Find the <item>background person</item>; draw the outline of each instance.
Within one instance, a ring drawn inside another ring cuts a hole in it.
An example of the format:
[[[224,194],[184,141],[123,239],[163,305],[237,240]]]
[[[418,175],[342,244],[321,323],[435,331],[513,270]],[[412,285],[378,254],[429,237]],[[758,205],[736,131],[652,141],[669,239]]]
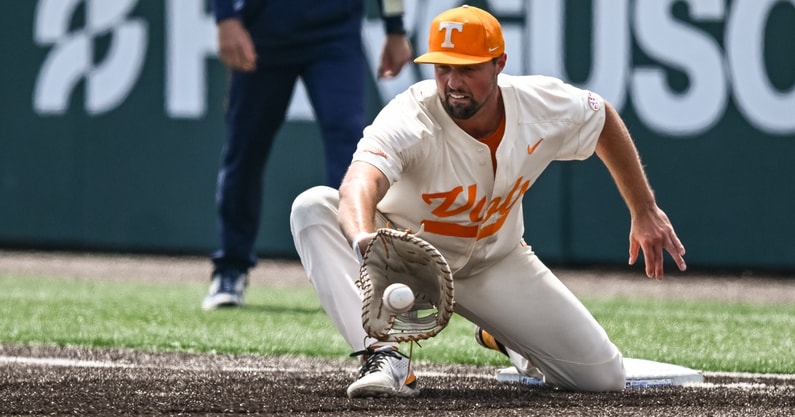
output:
[[[260,223],[264,169],[277,132],[283,124],[296,81],[300,77],[306,86],[322,135],[325,154],[327,184],[336,187],[340,183],[365,123],[365,97],[366,65],[361,36],[365,7],[364,0],[300,0],[278,1],[254,0],[213,0],[218,33],[218,46],[221,59],[230,69],[229,100],[226,112],[226,139],[217,183],[216,204],[220,246],[212,255],[213,269],[211,285],[202,305],[204,310],[243,304],[249,269],[256,265],[255,242]],[[397,75],[413,53],[402,23],[402,0],[379,0],[387,35],[378,74],[382,79]]]

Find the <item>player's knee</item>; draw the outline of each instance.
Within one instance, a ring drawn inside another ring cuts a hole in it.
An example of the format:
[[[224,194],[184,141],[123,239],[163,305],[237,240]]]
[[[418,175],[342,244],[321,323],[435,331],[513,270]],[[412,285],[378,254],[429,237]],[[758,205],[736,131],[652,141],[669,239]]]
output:
[[[336,208],[339,200],[338,191],[330,187],[324,186],[315,186],[303,192],[297,196],[293,202],[291,209],[290,220],[291,227],[294,231],[303,229],[310,225],[322,223],[333,220],[336,224]]]
[[[624,390],[626,383],[626,373],[623,365],[623,361],[620,357],[616,362],[615,360],[611,368],[605,371],[605,375],[602,391],[619,391]]]
[[[617,355],[614,359],[591,369],[590,377],[583,381],[578,388],[583,391],[598,392],[620,391],[625,388],[626,373],[623,363],[623,359],[621,355]]]
[[[594,364],[575,364],[568,362],[543,370],[547,383],[565,390],[584,392],[599,392],[622,391],[625,386],[625,371],[621,354],[617,354],[607,361]]]

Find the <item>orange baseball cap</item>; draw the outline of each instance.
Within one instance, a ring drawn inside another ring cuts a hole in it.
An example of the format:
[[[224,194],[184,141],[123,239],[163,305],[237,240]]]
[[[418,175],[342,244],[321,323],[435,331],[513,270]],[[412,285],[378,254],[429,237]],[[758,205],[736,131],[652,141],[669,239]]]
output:
[[[434,18],[431,24],[429,39],[429,51],[415,59],[415,63],[458,65],[471,65],[483,63],[500,56],[504,53],[504,40],[500,24],[495,17],[480,8],[465,5],[460,7],[447,10]]]

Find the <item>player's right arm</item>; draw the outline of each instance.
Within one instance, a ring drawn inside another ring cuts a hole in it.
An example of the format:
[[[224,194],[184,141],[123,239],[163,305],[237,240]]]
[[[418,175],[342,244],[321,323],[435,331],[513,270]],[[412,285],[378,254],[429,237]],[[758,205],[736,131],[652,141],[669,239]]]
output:
[[[375,233],[375,217],[377,204],[383,198],[390,186],[386,176],[374,166],[366,162],[360,161],[354,161],[350,166],[339,189],[340,198],[338,219],[341,230],[351,244],[355,239],[363,253]]]

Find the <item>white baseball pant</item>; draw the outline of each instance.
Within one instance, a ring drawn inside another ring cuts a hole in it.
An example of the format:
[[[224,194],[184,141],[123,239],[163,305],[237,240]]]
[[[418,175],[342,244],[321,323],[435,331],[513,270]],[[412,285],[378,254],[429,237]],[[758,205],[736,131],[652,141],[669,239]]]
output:
[[[525,374],[533,375],[536,369],[542,373],[547,384],[578,391],[613,391],[625,389],[625,374],[622,355],[603,329],[583,305],[538,258],[530,247],[517,243],[516,250],[488,264],[468,267],[454,273],[456,312],[487,331],[508,348],[512,364]],[[361,324],[361,297],[355,283],[359,276],[359,262],[339,228],[337,219],[339,196],[337,189],[318,185],[302,193],[293,202],[290,221],[293,238],[302,263],[325,311],[341,334],[354,350],[361,350],[375,340],[367,338]],[[376,223],[378,227],[386,225],[386,219],[379,213]]]

